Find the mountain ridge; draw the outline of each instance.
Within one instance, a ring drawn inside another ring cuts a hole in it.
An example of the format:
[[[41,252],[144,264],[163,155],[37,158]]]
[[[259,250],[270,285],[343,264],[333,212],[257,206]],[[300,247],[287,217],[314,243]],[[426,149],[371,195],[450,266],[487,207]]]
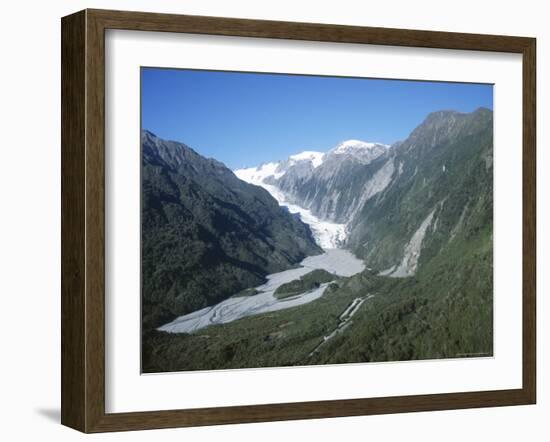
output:
[[[219,161],[205,158],[182,143],[162,140],[150,132],[143,131],[142,136],[142,290],[144,324],[159,325],[167,319],[205,307],[226,298],[243,289],[260,284],[266,275],[292,267],[307,256],[321,253],[308,226],[279,206],[275,199],[265,190],[241,181]]]
[[[243,317],[225,324],[209,325],[200,332],[170,334],[154,330],[144,335],[142,361],[145,372],[286,366],[493,356],[493,112],[482,108],[470,113],[440,111],[429,114],[409,135],[366,163],[346,154],[331,164],[325,160],[314,168],[306,162],[295,163],[279,177],[275,176],[279,163],[273,163],[244,177],[261,185],[252,185],[261,196],[267,189],[283,193],[276,198],[288,204],[287,198],[320,219],[346,222],[347,236],[343,245],[366,263],[364,271],[332,281],[318,299],[296,307]],[[308,285],[296,279],[289,288]],[[239,171],[233,171],[234,179],[238,180]]]
[[[439,201],[432,199],[436,191],[429,188],[447,188],[449,183],[440,182],[442,177],[454,177],[455,185],[448,188],[449,193],[457,200],[462,201],[461,196],[453,193],[462,177],[455,176],[454,165],[460,155],[470,149],[471,163],[461,165],[461,172],[466,173],[479,162],[485,164],[485,172],[480,175],[485,181],[492,172],[492,137],[492,111],[485,107],[468,113],[446,110],[432,112],[417,126],[405,140],[386,146],[371,159],[363,163],[340,148],[348,146],[371,149],[378,144],[350,140],[340,143],[326,153],[323,163],[314,169],[308,165],[300,167],[295,165],[279,176],[267,173],[254,177],[254,184],[268,184],[279,189],[288,201],[305,208],[320,219],[345,224],[348,235],[344,246],[351,249],[360,256],[366,259],[384,274],[406,276],[413,274],[419,264],[416,255],[420,254],[425,237],[429,237],[441,218],[442,206],[450,206],[449,195],[442,195]],[[388,250],[389,243],[382,246],[380,241],[388,232],[384,224],[398,216],[407,223],[396,223],[394,236],[402,235]],[[417,200],[422,212],[413,210],[416,221],[401,209],[407,198]],[[342,150],[341,160],[331,163],[330,152]],[[385,198],[401,202],[400,206],[384,204]],[[251,178],[237,169],[236,175],[246,180]],[[473,144],[463,147],[463,140],[473,140]],[[430,222],[421,228],[428,217]],[[462,149],[462,153],[458,154],[454,149]],[[411,192],[406,186],[415,187]]]

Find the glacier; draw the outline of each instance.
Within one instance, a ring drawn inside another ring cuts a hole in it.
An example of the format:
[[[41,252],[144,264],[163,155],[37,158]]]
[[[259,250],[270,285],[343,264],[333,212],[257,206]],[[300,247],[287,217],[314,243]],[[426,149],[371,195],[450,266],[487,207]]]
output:
[[[340,247],[344,244],[347,235],[346,224],[340,224],[321,220],[310,212],[310,210],[291,203],[287,201],[285,195],[276,186],[263,183],[260,185],[269,192],[277,201],[280,205],[286,208],[291,213],[298,214],[303,222],[309,225],[315,240],[320,247],[324,249],[332,249]]]
[[[276,185],[267,183],[274,178],[278,179],[286,172],[284,168],[303,161],[310,162],[313,168],[319,167],[327,154],[313,151],[306,151],[291,156],[284,162],[265,163],[257,167],[238,169],[233,171],[238,178],[244,181],[261,187],[271,194],[281,207],[285,207],[290,213],[298,214],[303,222],[309,225],[315,240],[325,252],[321,254],[307,257],[295,268],[268,275],[265,283],[255,288],[258,293],[250,296],[234,296],[212,306],[181,316],[157,329],[170,333],[192,333],[211,325],[228,323],[248,316],[290,308],[310,303],[323,295],[329,283],[321,284],[318,288],[289,298],[279,299],[274,295],[276,289],[284,284],[295,280],[316,269],[322,269],[339,276],[349,277],[366,269],[365,263],[347,250],[342,249],[347,235],[346,225],[323,220],[312,214],[310,210],[293,203]],[[359,147],[368,149],[372,146],[366,144]],[[353,148],[358,148],[357,143],[354,139]],[[352,143],[343,147],[350,148]]]
[[[268,175],[265,174],[267,170],[266,165],[255,168],[251,168],[235,170],[234,173],[238,178],[251,184],[257,185],[264,188],[276,199],[280,206],[284,207],[291,213],[298,214],[303,222],[309,225],[314,238],[321,248],[326,249],[332,249],[340,247],[344,244],[347,235],[346,224],[341,224],[322,220],[311,213],[311,211],[288,201],[284,193],[274,185],[265,183],[264,180]],[[269,169],[275,171],[274,167],[270,166]]]
[[[315,176],[326,184],[335,181],[334,172],[340,173],[342,163],[351,159],[353,162],[366,165],[386,152],[390,146],[380,143],[350,139],[340,143],[325,153],[316,151],[305,151],[289,156],[286,160],[263,164],[259,166],[234,170],[234,174],[241,180],[264,188],[277,200],[280,206],[286,207],[290,213],[299,214],[302,221],[310,226],[314,238],[321,248],[326,249],[342,247],[347,239],[348,233],[347,225],[368,199],[385,189],[392,179],[394,170],[393,160],[390,159],[380,171],[368,181],[360,197],[356,197],[345,213],[335,216],[333,210],[337,206],[341,193],[328,192],[323,198],[323,202],[316,201],[317,192],[306,195],[296,195],[292,183],[305,184]]]

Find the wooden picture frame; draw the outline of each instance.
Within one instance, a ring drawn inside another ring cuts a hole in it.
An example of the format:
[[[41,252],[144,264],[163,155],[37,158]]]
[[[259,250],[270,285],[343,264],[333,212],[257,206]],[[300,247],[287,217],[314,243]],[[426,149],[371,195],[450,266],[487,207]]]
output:
[[[99,10],[85,10],[62,18],[62,366],[62,424],[84,432],[99,432],[300,419],[530,404],[536,402],[536,151],[536,41],[532,38],[302,23]],[[523,386],[518,389],[324,401],[124,413],[105,413],[105,109],[105,29],[152,31],[364,44],[500,52],[521,54],[523,67],[523,357]]]

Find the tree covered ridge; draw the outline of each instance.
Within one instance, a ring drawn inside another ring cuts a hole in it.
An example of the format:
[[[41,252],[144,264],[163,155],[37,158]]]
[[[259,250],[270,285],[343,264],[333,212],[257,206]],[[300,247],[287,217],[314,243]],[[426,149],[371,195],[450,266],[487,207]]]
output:
[[[145,130],[142,135],[142,315],[144,328],[156,327],[176,317],[218,302],[246,288],[260,284],[267,274],[287,269],[309,255],[320,253],[307,225],[281,208],[268,192],[240,180],[220,162],[205,158],[183,144],[160,139]]]
[[[339,278],[329,286],[321,298],[303,306],[245,318],[228,324],[212,326],[193,334],[169,334],[152,331],[144,334],[143,367],[146,372],[182,370],[285,366],[319,364],[489,356],[493,355],[493,113],[485,108],[468,114],[446,111],[433,113],[405,140],[371,163],[363,166],[354,165],[352,173],[336,182],[350,189],[360,190],[387,162],[393,162],[390,184],[366,202],[356,214],[350,225],[351,232],[347,245],[356,255],[365,259],[369,269],[348,278]],[[380,272],[399,265],[412,238],[428,217],[429,221],[420,245],[417,267],[411,276],[397,278],[381,275]],[[310,354],[338,324],[340,315],[353,300],[370,296],[360,307],[347,328]],[[297,280],[289,289],[305,283]]]

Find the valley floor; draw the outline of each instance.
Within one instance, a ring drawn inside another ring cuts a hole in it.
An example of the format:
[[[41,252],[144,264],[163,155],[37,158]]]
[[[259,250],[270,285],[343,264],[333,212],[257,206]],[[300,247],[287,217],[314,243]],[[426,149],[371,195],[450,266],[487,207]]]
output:
[[[305,258],[298,267],[267,276],[264,284],[247,290],[217,304],[179,317],[155,330],[143,331],[142,367],[145,374],[172,371],[308,365],[464,357],[468,355],[492,356],[492,244],[486,235],[466,248],[459,241],[451,242],[442,256],[419,273],[397,278],[371,270],[348,250],[340,249],[346,237],[345,226],[319,220],[307,210],[287,202],[284,195],[276,187],[262,184],[291,213],[299,213],[303,222],[309,224],[316,241],[325,249],[325,253]],[[276,291],[319,268],[335,275],[334,282],[318,282],[314,288],[285,297],[276,296]]]
[[[270,163],[265,167],[236,170],[235,175],[243,181],[262,187],[283,207],[309,225],[313,237],[324,253],[304,259],[298,267],[266,276],[265,284],[248,288],[217,304],[179,317],[160,327],[142,328],[142,369],[144,373],[336,364],[493,356],[492,131],[492,117],[484,110],[470,126],[457,126],[460,116],[456,113],[434,113],[415,133],[415,137],[396,148],[391,161],[377,163],[378,169],[362,169],[356,182],[346,178],[338,189],[352,185],[348,192],[361,197],[360,223],[338,224],[320,219],[276,186],[263,182],[267,175],[275,177],[271,182],[277,184],[278,163]],[[226,294],[230,295],[244,285],[258,284],[257,279],[237,285]],[[348,250],[344,246],[352,247],[358,255],[368,260],[368,267]],[[162,316],[166,322],[176,317],[174,313]],[[259,197],[268,197],[260,189],[254,188]],[[191,309],[171,309],[178,314]],[[207,305],[206,300],[194,307]],[[368,186],[362,181],[368,177]],[[382,164],[389,164],[387,171]]]
[[[266,310],[226,323],[216,322],[190,333],[170,333],[153,330],[144,332],[142,344],[142,369],[144,373],[156,373],[176,371],[317,365],[466,357],[470,355],[492,356],[492,295],[490,253],[482,253],[459,272],[455,268],[445,269],[447,264],[434,268],[420,278],[393,278],[379,275],[366,269],[350,277],[341,277],[323,289],[322,297],[317,291],[314,299],[293,308]],[[225,312],[215,308],[202,319],[220,318],[233,312],[231,307]],[[242,299],[236,302],[241,308],[246,305]],[[222,313],[217,318],[213,312]]]
[[[255,288],[258,293],[251,296],[244,296],[232,297],[216,305],[199,310],[180,317],[169,323],[162,326],[157,330],[172,333],[191,333],[214,324],[225,324],[252,315],[286,309],[309,303],[321,297],[327,288],[328,282],[315,289],[289,298],[278,299],[274,295],[276,289],[282,285],[298,279],[313,270],[322,269],[339,276],[351,276],[365,270],[363,262],[355,257],[351,252],[341,249],[328,249],[322,254],[305,258],[297,268],[269,275],[266,283]]]

